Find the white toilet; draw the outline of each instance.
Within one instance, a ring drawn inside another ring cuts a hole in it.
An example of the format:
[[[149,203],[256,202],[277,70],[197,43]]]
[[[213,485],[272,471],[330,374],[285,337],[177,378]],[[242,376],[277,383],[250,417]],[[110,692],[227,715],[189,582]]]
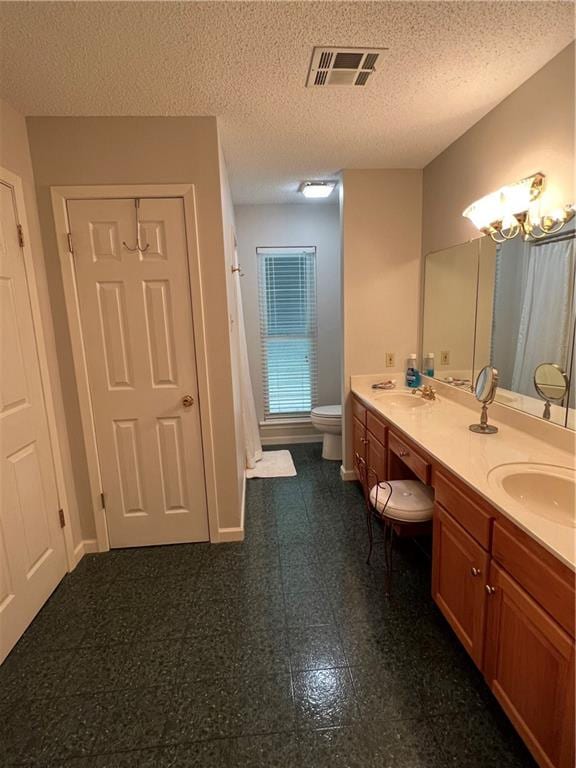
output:
[[[341,437],[342,429],[342,409],[341,405],[330,405],[328,406],[319,406],[311,410],[311,420],[314,427],[319,431],[324,434],[323,443],[322,458],[330,460],[341,460],[342,456],[342,441]]]

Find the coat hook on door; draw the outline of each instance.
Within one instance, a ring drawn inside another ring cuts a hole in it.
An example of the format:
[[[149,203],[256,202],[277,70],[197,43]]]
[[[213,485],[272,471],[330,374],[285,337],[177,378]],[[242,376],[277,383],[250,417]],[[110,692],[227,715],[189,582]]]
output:
[[[133,252],[138,251],[143,254],[149,247],[148,243],[143,247],[141,246],[140,239],[140,223],[138,218],[138,214],[140,203],[140,199],[136,197],[135,201],[136,217],[136,245],[134,248],[130,248],[124,240],[122,244],[127,250]]]

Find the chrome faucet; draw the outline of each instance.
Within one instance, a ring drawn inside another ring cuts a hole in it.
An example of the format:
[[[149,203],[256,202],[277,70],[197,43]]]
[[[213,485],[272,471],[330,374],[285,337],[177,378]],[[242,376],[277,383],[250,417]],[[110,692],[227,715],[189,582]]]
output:
[[[429,385],[424,385],[423,387],[419,387],[413,390],[413,394],[420,392],[423,399],[432,401],[436,399],[436,390]]]

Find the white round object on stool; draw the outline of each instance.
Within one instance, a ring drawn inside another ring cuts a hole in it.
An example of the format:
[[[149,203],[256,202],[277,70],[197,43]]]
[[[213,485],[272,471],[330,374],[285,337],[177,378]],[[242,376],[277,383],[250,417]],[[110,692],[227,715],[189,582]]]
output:
[[[434,500],[434,493],[432,488],[416,480],[394,480],[389,483],[381,483],[379,488],[375,485],[370,492],[370,501],[379,513],[383,513],[386,517],[403,522],[423,522],[432,519]],[[389,484],[392,488],[392,494],[387,505],[386,502],[390,493]]]

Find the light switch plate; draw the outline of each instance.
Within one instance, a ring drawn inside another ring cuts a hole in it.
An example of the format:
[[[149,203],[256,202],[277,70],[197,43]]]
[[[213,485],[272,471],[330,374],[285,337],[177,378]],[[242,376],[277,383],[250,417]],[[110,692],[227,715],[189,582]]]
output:
[[[441,365],[449,365],[450,363],[450,355],[449,351],[441,351],[440,356],[440,361]]]
[[[389,368],[393,368],[395,365],[395,353],[391,352],[387,352],[386,355],[386,367]]]

